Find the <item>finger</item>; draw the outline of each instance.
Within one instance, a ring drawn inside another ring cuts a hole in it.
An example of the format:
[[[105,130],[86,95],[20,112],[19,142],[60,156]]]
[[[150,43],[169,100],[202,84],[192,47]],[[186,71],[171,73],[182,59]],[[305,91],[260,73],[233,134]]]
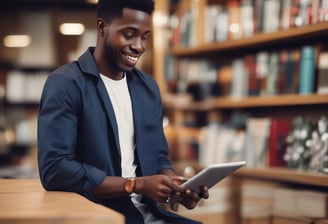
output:
[[[175,203],[171,203],[170,206],[173,211],[177,211],[178,209],[179,203],[177,202],[173,202]]]
[[[199,200],[200,202],[201,197],[200,196],[197,192],[192,192],[190,196],[191,199],[197,203]]]
[[[189,179],[183,176],[174,176],[176,177],[171,177],[172,180],[175,184],[180,185]]]
[[[181,203],[188,209],[192,209],[196,207],[197,204],[198,203],[189,197],[188,198],[184,198],[184,199]]]
[[[175,193],[176,194],[180,195],[180,194],[184,193],[184,189],[179,185],[173,183],[172,188],[172,189]]]
[[[201,195],[200,196],[205,199],[208,199],[209,198],[209,194],[208,189],[205,185],[204,187],[203,185]]]

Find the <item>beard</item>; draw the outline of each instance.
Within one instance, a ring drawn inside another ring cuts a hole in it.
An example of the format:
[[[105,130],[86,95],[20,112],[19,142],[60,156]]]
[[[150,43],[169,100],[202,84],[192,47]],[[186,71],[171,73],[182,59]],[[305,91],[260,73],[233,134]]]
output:
[[[103,45],[103,50],[106,62],[113,71],[115,71],[119,72],[123,69],[119,66],[119,53],[115,51],[112,45],[110,44],[108,32],[107,34],[106,32]]]

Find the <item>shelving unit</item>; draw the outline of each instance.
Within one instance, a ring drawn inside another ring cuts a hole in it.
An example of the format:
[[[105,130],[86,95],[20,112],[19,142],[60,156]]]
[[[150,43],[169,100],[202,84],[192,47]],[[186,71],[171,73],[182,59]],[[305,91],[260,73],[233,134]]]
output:
[[[225,109],[248,108],[266,107],[295,106],[318,105],[328,105],[328,95],[324,94],[312,94],[308,95],[290,94],[287,95],[266,96],[256,97],[248,97],[240,99],[234,99],[230,97],[219,97],[198,102],[192,102],[189,104],[178,104],[173,101],[164,101],[165,107],[175,110],[203,111],[218,109]]]
[[[165,111],[171,122],[171,129],[175,129],[176,138],[186,138],[189,132],[190,137],[194,136],[202,127],[189,127],[185,125],[185,121],[190,114],[199,115],[206,119],[207,114],[212,113],[223,114],[228,116],[237,111],[244,113],[251,112],[252,116],[258,118],[269,117],[273,117],[290,119],[297,116],[309,116],[317,118],[328,115],[328,94],[318,94],[314,92],[310,94],[302,94],[294,93],[269,95],[247,96],[236,98],[226,95],[212,96],[206,99],[199,101],[194,101],[189,98],[185,98],[180,95],[176,95],[170,91],[164,79],[164,64],[156,62],[163,61],[164,56],[167,54],[178,60],[188,59],[193,60],[205,60],[217,62],[224,61],[225,63],[234,59],[251,53],[265,51],[273,51],[290,48],[300,48],[307,45],[315,45],[319,50],[323,49],[327,50],[326,39],[328,35],[328,22],[322,22],[298,27],[292,27],[288,29],[281,29],[275,32],[267,32],[255,33],[249,37],[242,37],[238,39],[230,39],[220,42],[205,43],[202,39],[196,44],[189,47],[176,44],[166,50],[161,49],[155,57],[155,64],[161,65],[155,73],[155,78],[158,80],[163,97],[162,96]],[[296,186],[304,186],[309,188],[322,189],[328,186],[328,175],[320,173],[313,173],[285,168],[281,167],[277,168],[267,167],[255,168],[247,167],[239,170],[233,176],[240,185],[244,180],[255,179],[265,182],[272,182]],[[207,4],[203,2],[210,2],[210,4],[229,2],[219,0],[203,1],[199,6],[198,11],[199,15],[204,15],[202,11]],[[174,7],[174,10],[185,10],[191,7],[186,1],[179,1],[180,5]],[[175,144],[172,150],[176,154],[179,150],[179,144]],[[204,18],[198,18],[198,26],[204,22]],[[203,29],[199,29],[198,36],[202,34]],[[173,13],[168,11],[167,4],[166,7],[167,13]],[[235,199],[238,204],[240,199]]]
[[[247,168],[243,168],[239,170],[234,174],[236,177],[247,178],[253,178],[263,180],[267,180],[286,183],[303,185],[315,187],[328,187],[328,175],[321,173],[310,173],[308,172],[291,170],[283,168],[265,168],[257,169]]]
[[[227,40],[227,41],[204,44],[202,44],[199,46],[187,48],[185,47],[175,47],[170,51],[173,55],[178,57],[199,56],[205,55],[211,53],[219,53],[227,51],[234,51],[243,49],[258,48],[267,48],[271,45],[275,45],[283,43],[293,43],[296,39],[299,43],[301,39],[302,42],[307,41],[312,41],[313,38],[317,39],[326,37],[328,33],[328,23],[320,23],[311,25],[308,26],[291,28],[287,30],[279,30],[278,32],[264,33],[257,33],[250,37],[238,39]]]

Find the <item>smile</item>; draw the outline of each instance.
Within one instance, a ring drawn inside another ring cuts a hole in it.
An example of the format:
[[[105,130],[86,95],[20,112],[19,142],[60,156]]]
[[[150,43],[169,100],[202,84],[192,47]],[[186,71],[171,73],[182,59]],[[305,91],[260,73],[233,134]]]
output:
[[[138,61],[139,57],[134,56],[125,54],[123,54],[124,56],[129,62],[134,64]]]

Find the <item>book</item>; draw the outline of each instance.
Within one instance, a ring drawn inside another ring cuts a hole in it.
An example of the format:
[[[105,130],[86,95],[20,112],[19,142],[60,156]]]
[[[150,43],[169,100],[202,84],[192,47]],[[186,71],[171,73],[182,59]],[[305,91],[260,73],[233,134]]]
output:
[[[298,217],[299,215],[298,211],[296,209],[296,190],[290,188],[286,188],[282,187],[278,188],[273,191],[273,197],[272,214],[273,216],[292,217]]]
[[[315,24],[319,22],[319,18],[320,2],[322,0],[312,0],[311,14],[312,14],[311,20],[310,22],[311,24]]]
[[[260,81],[260,92],[259,90],[260,95],[266,95],[267,83],[268,69],[269,53],[265,51],[264,51],[256,54],[256,74]]]
[[[298,26],[302,26],[309,25],[311,23],[312,15],[311,10],[312,12],[312,2],[307,0],[300,0],[300,9],[299,14],[297,18],[297,24]]]
[[[320,1],[319,12],[319,22],[323,22],[328,21],[328,1],[326,0],[322,0]]]
[[[281,50],[279,53],[279,63],[278,68],[277,89],[277,93],[280,94],[285,94],[286,92],[286,80],[288,75],[286,70],[288,58],[288,51],[286,50]]]
[[[241,212],[241,216],[243,219],[248,218],[268,218],[272,216],[273,200],[273,192],[277,189],[281,188],[281,184],[277,182],[268,182],[255,179],[246,179],[242,181],[241,186],[240,195],[241,193],[241,201],[240,205]]]
[[[310,190],[301,190],[297,192],[296,197],[296,208],[299,214],[305,217],[318,218],[328,218],[328,196],[327,192],[323,192]]]
[[[280,1],[278,0],[264,0],[263,11],[264,9],[263,16],[263,32],[273,32],[278,31],[279,27],[280,19],[279,15],[280,11]]]
[[[268,143],[270,127],[270,118],[248,118],[246,122],[246,159],[248,167],[263,167],[268,165]]]
[[[271,224],[309,224],[313,223],[313,220],[311,219],[298,217],[298,218],[283,217],[279,216],[273,216]]]
[[[263,15],[264,9],[263,11],[264,5],[264,1],[262,0],[254,0],[253,6],[254,8],[254,33],[259,33],[263,31]]]
[[[231,97],[237,99],[243,98],[243,97],[247,96],[248,92],[248,76],[247,72],[245,72],[244,60],[241,58],[237,58],[239,59],[234,59],[232,63],[232,73],[231,92]]]
[[[299,85],[299,78],[300,50],[296,49],[298,50],[288,50],[287,60],[285,66],[286,82],[285,93],[298,93],[299,89],[298,87]]]
[[[240,9],[239,4],[240,4],[239,0],[231,0],[227,2],[228,17],[229,25],[229,31],[228,35],[229,39],[237,39],[241,38],[240,17]]]
[[[328,92],[328,51],[325,52],[321,52],[319,55],[318,70],[317,92],[319,94],[327,94]]]
[[[219,11],[215,20],[216,27],[215,28],[215,40],[219,42],[221,41],[225,41],[228,39],[229,29],[229,16],[228,12],[227,7],[223,6],[221,6]]]
[[[314,92],[315,74],[315,66],[316,56],[315,58],[316,51],[315,47],[310,45],[308,46],[304,46],[302,49],[301,53],[300,70],[299,91],[300,94],[311,94]]]
[[[298,20],[297,20],[300,13],[300,0],[292,0],[291,9],[290,7],[291,12],[290,27],[294,27],[299,26]]]
[[[254,19],[253,21],[254,15],[254,10],[252,0],[242,0],[240,4],[240,21],[242,37],[249,37],[253,35],[254,33]]]
[[[280,19],[280,24],[279,28],[282,29],[289,29],[291,25],[291,6],[292,0],[284,0],[282,1],[281,2],[282,6],[281,4]]]
[[[272,52],[269,54],[268,71],[266,82],[267,81],[266,87],[266,91],[265,91],[267,95],[276,95],[278,91],[278,86],[279,60],[279,54],[276,52]]]
[[[206,43],[210,43],[216,41],[216,29],[218,28],[217,25],[217,18],[219,14],[222,10],[222,6],[218,4],[213,4],[215,5],[207,5],[204,10],[204,26],[204,42]]]
[[[245,56],[244,61],[245,65],[245,69],[248,74],[248,95],[251,96],[255,96],[259,95],[260,89],[260,80],[256,72],[256,60],[255,55],[251,54]]]
[[[287,188],[279,188],[274,190],[273,197],[273,215],[277,216],[292,217],[297,217],[295,218],[301,217],[314,218],[319,219],[328,218],[328,195],[326,192],[311,190],[303,190]]]
[[[290,120],[285,119],[271,118],[270,130],[269,143],[269,166],[272,167],[281,167],[286,166],[285,162],[283,158],[284,155],[286,151],[287,144],[286,139],[291,129],[291,124]]]

